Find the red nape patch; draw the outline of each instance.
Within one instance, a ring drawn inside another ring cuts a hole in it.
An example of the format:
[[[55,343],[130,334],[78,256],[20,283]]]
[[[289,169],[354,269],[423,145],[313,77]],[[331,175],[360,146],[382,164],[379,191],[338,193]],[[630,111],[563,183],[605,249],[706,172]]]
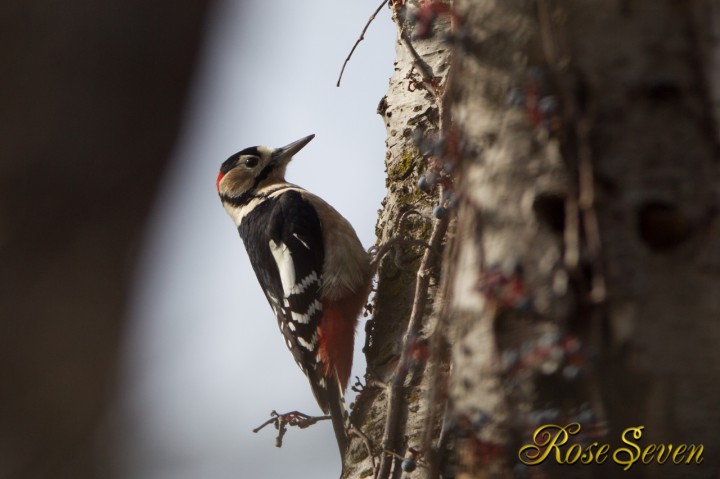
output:
[[[216,183],[216,187],[219,192],[219,185],[222,179],[225,175],[222,171],[218,173],[218,175]]]

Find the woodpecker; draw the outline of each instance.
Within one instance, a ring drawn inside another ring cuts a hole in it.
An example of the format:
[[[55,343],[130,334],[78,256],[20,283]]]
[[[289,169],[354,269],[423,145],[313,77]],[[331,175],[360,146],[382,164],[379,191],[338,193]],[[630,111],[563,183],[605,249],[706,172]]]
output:
[[[313,139],[315,135],[310,135],[281,148],[273,148],[262,146],[249,147],[229,157],[221,166],[216,185],[223,206],[234,222],[243,241],[256,276],[277,319],[280,330],[295,360],[308,379],[314,396],[323,412],[330,415],[342,459],[348,444],[346,411],[344,397],[351,371],[355,331],[358,317],[364,306],[371,287],[370,259],[349,222],[324,200],[298,186],[285,181],[286,168],[292,157]]]

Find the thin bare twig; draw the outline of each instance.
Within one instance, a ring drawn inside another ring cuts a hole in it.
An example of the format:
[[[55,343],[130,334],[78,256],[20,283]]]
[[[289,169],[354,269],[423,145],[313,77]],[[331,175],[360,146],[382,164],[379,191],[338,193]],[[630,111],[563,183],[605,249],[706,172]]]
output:
[[[303,429],[311,426],[322,420],[330,420],[331,416],[312,416],[296,411],[280,414],[274,410],[270,412],[271,418],[253,430],[255,434],[272,423],[278,431],[276,439],[276,447],[282,447],[282,441],[287,429],[288,425]]]
[[[433,250],[438,250],[445,235],[449,221],[449,216],[434,221],[429,247],[423,256],[418,273],[412,309],[406,332],[404,336],[401,356],[393,375],[393,379],[388,390],[388,406],[382,443],[383,450],[393,451],[398,438],[398,423],[402,400],[401,389],[409,372],[413,350],[412,346],[419,334],[425,312],[430,278],[430,270],[434,267],[438,257]],[[391,455],[382,454],[378,479],[385,479],[389,477],[392,461]]]
[[[365,377],[366,383],[364,386],[357,375],[356,377],[356,381],[351,387],[352,390],[360,394],[369,388],[377,388],[381,389],[386,390],[388,386],[383,382],[377,379],[370,377],[369,378],[367,373]]]
[[[383,0],[383,1],[371,16],[362,31],[359,37],[353,46],[350,52],[344,62],[335,87],[339,87],[345,68],[358,45],[362,41],[367,30],[372,22],[383,7],[387,4],[388,0]]]
[[[406,238],[392,238],[378,247],[371,248],[371,252],[374,256],[371,262],[371,267],[373,271],[376,271],[385,255],[390,252],[390,250],[396,246],[420,246],[428,249],[432,248],[429,244],[421,240]],[[438,251],[432,251],[436,253]]]
[[[422,215],[417,209],[411,208],[403,211],[399,214],[396,225],[392,228],[399,233],[402,231],[403,224],[409,216],[414,215],[420,217],[420,221],[424,221],[428,219]]]
[[[429,336],[430,352],[428,363],[428,389],[426,393],[426,402],[428,406],[424,423],[421,450],[426,456],[430,472],[428,477],[439,477],[441,455],[445,449],[448,436],[447,412],[447,372],[443,372],[441,365],[445,354],[446,344],[446,335],[450,311],[448,298],[451,298],[454,293],[453,288],[453,282],[448,280],[450,276],[450,265],[457,264],[458,250],[458,240],[450,240],[443,257],[441,274],[442,282],[438,290],[434,306],[437,313],[437,319],[434,327]],[[440,405],[443,409],[442,414],[441,434],[435,446],[432,445],[434,427]]]
[[[422,87],[437,98],[441,96],[440,86],[436,83],[433,70],[417,51],[412,44],[411,40],[405,29],[401,29],[400,34],[401,39],[406,48],[413,58],[415,67],[419,70],[423,78]]]
[[[574,80],[564,67],[568,61],[565,45],[567,42],[560,38],[552,19],[548,0],[539,0],[537,4],[544,53],[547,61],[556,77],[564,80],[563,97],[568,125],[574,125],[574,132],[577,142],[575,149],[575,167],[577,176],[576,199],[568,201],[566,214],[569,221],[565,235],[568,245],[565,261],[571,267],[576,267],[579,259],[579,233],[580,225],[576,218],[579,213],[586,236],[586,243],[593,265],[590,293],[590,300],[595,303],[605,302],[607,291],[602,258],[602,244],[599,231],[599,226],[595,204],[594,175],[589,137],[590,135],[591,123],[586,112],[580,110],[575,97],[572,93]]]
[[[428,468],[428,464],[421,460],[417,459],[417,452],[412,448],[407,448],[411,452],[412,458],[415,462],[416,465],[423,468]],[[396,459],[403,460],[407,458],[395,452],[387,449],[382,452],[391,456],[392,456]]]
[[[556,41],[553,34],[552,23],[551,19],[550,6],[546,0],[539,0],[537,3],[537,12],[539,21],[541,26],[540,30],[543,50],[545,58],[550,66],[557,67],[558,56],[557,52]]]
[[[602,261],[602,245],[600,234],[599,224],[595,207],[594,177],[589,140],[589,126],[586,118],[582,118],[577,124],[576,129],[579,144],[578,151],[578,175],[579,193],[578,204],[582,213],[583,225],[586,232],[588,249],[593,263],[592,280],[590,298],[595,303],[605,302],[607,292]]]
[[[348,430],[348,435],[354,435],[358,437],[362,440],[364,444],[369,457],[370,457],[374,473],[374,477],[377,477],[378,470],[376,461],[372,451],[371,443],[368,437],[361,430],[351,426]]]
[[[428,406],[423,426],[421,450],[426,456],[429,471],[427,477],[440,477],[439,473],[441,460],[441,455],[444,451],[448,435],[447,412],[447,372],[443,372],[441,366],[447,331],[446,327],[450,311],[448,298],[452,297],[454,293],[452,281],[447,280],[450,276],[450,265],[457,264],[458,246],[458,240],[450,242],[442,260],[441,281],[433,306],[437,315],[437,319],[434,329],[429,335],[430,355],[428,362],[428,389],[426,393],[426,399]],[[457,55],[450,53],[450,66],[447,71],[445,82],[445,87],[436,100],[439,112],[439,130],[444,133],[452,129],[452,121],[450,115],[450,109],[446,107],[446,103],[452,96],[454,87],[453,76],[457,63]],[[434,448],[432,444],[434,425],[440,404],[442,405],[443,415],[441,427],[441,434]],[[463,188],[457,191],[459,198],[468,197]],[[455,21],[451,26],[455,30]],[[484,265],[484,253],[481,257]]]

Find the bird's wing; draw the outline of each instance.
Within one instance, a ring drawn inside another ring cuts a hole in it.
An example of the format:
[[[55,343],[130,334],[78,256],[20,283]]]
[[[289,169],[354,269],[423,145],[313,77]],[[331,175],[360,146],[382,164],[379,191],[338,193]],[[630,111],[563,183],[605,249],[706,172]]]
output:
[[[324,412],[328,412],[327,381],[323,374],[324,366],[318,353],[318,332],[323,312],[323,305],[320,299],[324,257],[324,246],[320,220],[314,207],[298,191],[292,190],[260,205],[250,214],[257,213],[257,219],[266,223],[263,228],[255,228],[251,231],[241,231],[250,259],[259,281],[277,318],[281,332],[295,360],[309,379],[315,397]],[[276,267],[266,267],[271,264]]]

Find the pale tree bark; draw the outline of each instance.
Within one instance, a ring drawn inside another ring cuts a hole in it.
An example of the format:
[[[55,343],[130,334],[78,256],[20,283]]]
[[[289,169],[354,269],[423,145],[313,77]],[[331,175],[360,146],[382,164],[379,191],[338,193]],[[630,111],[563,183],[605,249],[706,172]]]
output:
[[[442,253],[450,214],[432,214],[440,202],[449,209],[450,196],[441,199],[442,183],[448,176],[440,162],[434,162],[431,156],[444,143],[440,140],[444,127],[444,92],[450,67],[452,46],[445,41],[450,29],[450,16],[444,13],[433,20],[421,21],[429,29],[428,34],[415,27],[419,4],[395,2],[391,6],[392,15],[399,27],[396,45],[397,58],[387,94],[380,102],[377,113],[383,118],[388,134],[386,159],[388,195],[384,202],[376,230],[381,252],[385,250],[382,245],[392,245],[380,264],[372,320],[367,323],[367,341],[365,350],[368,360],[367,383],[353,411],[353,423],[368,437],[368,444],[354,440],[344,477],[370,477],[379,472],[379,477],[396,477],[400,472],[401,458],[412,455],[407,448],[421,449],[427,422],[432,432],[428,439],[435,438],[442,410],[427,407],[430,403],[425,397],[433,388],[429,387],[435,374],[427,374],[426,363],[431,349],[430,336],[437,323],[436,301]],[[429,179],[429,184],[438,183],[431,191],[418,189],[419,178]],[[373,459],[367,453],[368,445],[372,451]],[[382,452],[393,451],[397,457]]]
[[[720,358],[716,347],[720,339],[718,181],[717,89],[718,4],[710,1],[458,0],[452,4],[395,2],[391,7],[396,17],[404,11],[406,37],[398,42],[396,70],[380,109],[388,129],[388,194],[377,230],[380,244],[398,236],[430,240],[444,222],[434,219],[430,209],[440,201],[457,217],[451,221],[441,262],[431,269],[429,292],[417,335],[403,342],[420,278],[414,272],[427,263],[417,259],[407,273],[388,256],[380,268],[374,315],[368,326],[368,361],[371,380],[359,400],[352,420],[365,433],[380,464],[388,465],[388,450],[422,465],[409,477],[613,477],[630,473],[637,477],[716,477],[720,469]],[[558,465],[554,455],[538,466],[521,463],[520,447],[532,443],[534,430],[545,424],[568,425],[577,422],[581,431],[566,444],[610,443],[610,457],[603,465]],[[703,444],[702,464],[632,465],[629,473],[611,458],[624,429],[643,425],[638,444]],[[359,440],[351,451],[356,467],[346,470],[346,477],[370,477],[373,472]],[[416,182],[435,169],[441,179],[428,195],[417,190]],[[404,399],[396,421],[387,421],[388,397],[395,392]],[[415,349],[414,375],[404,376],[403,353],[408,344]],[[400,265],[420,249],[401,242]],[[395,460],[390,474],[381,466],[380,477],[401,477],[399,460]],[[408,45],[407,38],[427,66],[425,70]],[[435,30],[430,39],[422,32],[428,24]],[[388,425],[400,432],[388,436]]]

